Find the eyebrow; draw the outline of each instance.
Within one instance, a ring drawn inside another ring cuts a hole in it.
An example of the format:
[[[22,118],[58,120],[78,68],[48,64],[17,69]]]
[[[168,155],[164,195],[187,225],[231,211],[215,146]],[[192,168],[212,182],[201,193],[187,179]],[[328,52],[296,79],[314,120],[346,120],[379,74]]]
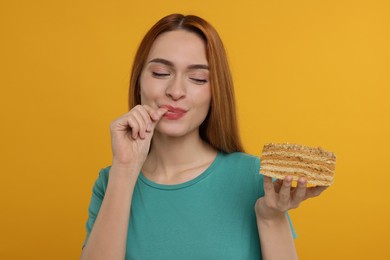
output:
[[[160,63],[170,67],[174,67],[174,63],[168,60],[160,58],[155,58],[148,62],[151,63]],[[209,70],[209,66],[204,64],[193,64],[188,66],[188,69],[200,69]]]

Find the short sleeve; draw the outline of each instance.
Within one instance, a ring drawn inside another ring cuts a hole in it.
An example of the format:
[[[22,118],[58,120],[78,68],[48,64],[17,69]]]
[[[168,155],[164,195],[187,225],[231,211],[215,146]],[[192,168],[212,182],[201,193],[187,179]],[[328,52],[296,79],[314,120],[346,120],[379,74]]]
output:
[[[108,181],[108,175],[110,167],[108,167],[101,170],[100,169],[99,175],[96,181],[95,182],[92,190],[92,194],[88,210],[88,219],[86,223],[86,238],[84,242],[83,247],[85,246],[91,232],[91,231],[96,219],[102,203],[106,189]]]

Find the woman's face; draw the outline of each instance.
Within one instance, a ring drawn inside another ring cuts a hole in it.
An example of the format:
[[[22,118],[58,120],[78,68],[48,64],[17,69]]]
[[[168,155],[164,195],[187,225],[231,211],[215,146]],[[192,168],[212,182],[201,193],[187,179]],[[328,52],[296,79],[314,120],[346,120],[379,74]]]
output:
[[[190,134],[198,134],[199,127],[206,117],[210,107],[211,95],[209,80],[208,62],[206,56],[205,43],[199,36],[194,33],[183,30],[177,30],[164,33],[159,36],[153,44],[140,77],[140,84],[141,104],[150,106],[155,109],[165,107],[169,110],[160,121],[156,129],[157,132],[169,136],[182,136]]]

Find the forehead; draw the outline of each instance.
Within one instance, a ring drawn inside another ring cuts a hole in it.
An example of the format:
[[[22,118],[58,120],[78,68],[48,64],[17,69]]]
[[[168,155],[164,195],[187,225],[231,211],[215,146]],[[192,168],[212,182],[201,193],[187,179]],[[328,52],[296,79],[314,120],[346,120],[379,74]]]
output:
[[[173,62],[173,63],[208,64],[206,55],[206,51],[205,42],[195,33],[183,30],[172,31],[166,32],[158,36],[154,42],[150,50],[147,60],[147,62],[153,59],[158,58],[166,59]]]

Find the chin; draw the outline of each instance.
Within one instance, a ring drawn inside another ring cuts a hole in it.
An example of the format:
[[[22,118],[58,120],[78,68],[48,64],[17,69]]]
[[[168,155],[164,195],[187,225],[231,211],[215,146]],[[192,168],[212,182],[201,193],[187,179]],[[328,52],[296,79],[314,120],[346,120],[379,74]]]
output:
[[[183,128],[179,126],[158,126],[156,129],[156,130],[160,135],[172,137],[182,137],[190,134],[194,132],[194,130],[186,129]]]

